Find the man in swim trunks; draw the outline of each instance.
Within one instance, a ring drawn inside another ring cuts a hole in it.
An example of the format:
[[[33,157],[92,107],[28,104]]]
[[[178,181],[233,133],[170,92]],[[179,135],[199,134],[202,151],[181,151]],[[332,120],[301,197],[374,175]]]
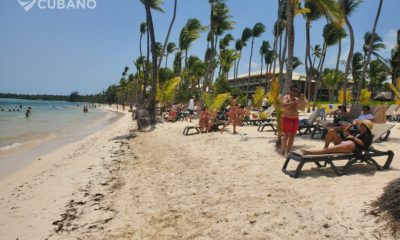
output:
[[[289,93],[283,97],[282,103],[283,107],[282,120],[282,131],[281,150],[281,154],[284,156],[289,153],[294,142],[294,138],[298,130],[299,124],[298,111],[306,106],[308,101],[302,93],[298,98],[298,90],[297,86],[293,84],[290,88]]]

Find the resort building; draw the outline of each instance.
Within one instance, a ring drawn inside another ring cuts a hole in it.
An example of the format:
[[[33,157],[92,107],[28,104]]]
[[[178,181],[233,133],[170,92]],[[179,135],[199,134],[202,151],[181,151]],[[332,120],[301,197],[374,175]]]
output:
[[[255,91],[257,86],[266,86],[267,78],[267,74],[264,70],[261,75],[261,71],[255,71],[251,72],[249,82],[249,90],[247,93],[248,77],[248,73],[244,74],[238,75],[237,79],[231,76],[228,80],[229,85],[232,87],[237,87],[251,96]],[[304,92],[305,83],[306,79],[306,75],[298,72],[293,72],[292,79],[292,83],[296,84],[301,92]],[[328,90],[323,83],[318,92],[317,96],[319,100],[323,100],[324,101],[328,100]],[[316,82],[313,78],[311,81],[311,91],[314,92],[315,90]],[[350,88],[354,82],[350,79],[348,84]],[[276,69],[275,72],[277,78],[279,74],[279,69]],[[271,74],[268,79],[272,79],[274,74]],[[284,78],[287,71],[283,71]],[[338,96],[336,89],[335,91],[335,96]]]

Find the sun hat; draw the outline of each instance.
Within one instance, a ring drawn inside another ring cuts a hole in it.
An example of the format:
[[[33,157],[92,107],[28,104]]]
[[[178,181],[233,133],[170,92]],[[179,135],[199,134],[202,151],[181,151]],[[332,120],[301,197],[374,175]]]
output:
[[[364,125],[370,130],[374,129],[373,128],[373,123],[369,120],[359,120],[358,123],[360,125]]]

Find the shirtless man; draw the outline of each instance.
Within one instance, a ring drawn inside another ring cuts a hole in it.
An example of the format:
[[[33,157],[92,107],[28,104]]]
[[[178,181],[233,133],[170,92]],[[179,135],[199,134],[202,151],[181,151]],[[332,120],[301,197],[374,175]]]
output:
[[[297,97],[298,93],[298,89],[296,85],[292,85],[288,94],[283,97],[282,106],[283,104],[282,123],[282,131],[281,150],[281,154],[284,156],[289,153],[293,144],[295,136],[298,130],[299,125],[299,121],[298,114],[299,109],[304,108],[308,101],[302,93],[299,98]]]

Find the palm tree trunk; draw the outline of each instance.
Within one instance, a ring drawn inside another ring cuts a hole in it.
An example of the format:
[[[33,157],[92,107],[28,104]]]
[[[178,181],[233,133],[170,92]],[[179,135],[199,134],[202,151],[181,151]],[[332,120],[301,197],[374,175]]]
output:
[[[341,56],[342,45],[342,41],[341,37],[339,37],[338,46],[338,53],[337,58],[336,67],[335,69],[337,73],[339,69],[340,58]]]
[[[280,91],[282,92],[280,93],[285,93],[284,90],[283,72],[283,70],[285,63],[287,49],[288,37],[287,31],[285,31],[284,44],[282,52],[282,55],[280,56],[279,79],[279,84],[281,87]],[[282,44],[281,42],[280,44]]]
[[[317,80],[315,83],[315,89],[313,99],[313,109],[314,111],[316,106],[317,94],[319,89],[318,87],[321,82],[322,78],[322,73],[325,59],[327,50],[327,46],[326,42],[324,42],[323,49],[323,53],[320,60],[318,67],[318,75]]]
[[[165,68],[167,68],[168,60],[169,53],[167,51],[166,57]]]
[[[254,37],[252,37],[252,41],[251,46],[250,56],[248,70],[247,88],[247,99],[251,98],[250,97],[249,88],[250,82],[251,68],[251,64],[253,52],[254,41]]]
[[[311,98],[311,88],[312,72],[313,67],[314,69],[314,65],[311,61],[310,40],[310,27],[311,20],[309,19],[307,19],[306,26],[306,85],[305,83],[306,86],[304,90],[304,94],[309,98]]]
[[[142,99],[142,103],[146,102],[145,101],[146,93],[147,84],[149,83],[149,70],[150,52],[150,37],[148,29],[147,31],[147,55],[145,63],[145,70],[144,77],[145,77],[143,86]],[[146,20],[147,26],[147,30],[149,26],[149,24]]]
[[[168,44],[170,34],[174,23],[176,18],[177,6],[177,0],[175,0],[174,3],[174,10],[173,17],[170,24],[165,41],[164,42],[164,43],[161,55],[159,59],[158,65],[158,69],[160,68],[166,48]]]
[[[153,127],[156,123],[156,103],[157,85],[158,65],[153,63],[152,68],[152,87],[149,99],[150,99],[148,108],[150,116],[150,122]],[[157,64],[157,59],[156,44],[154,28],[153,23],[152,16],[149,3],[147,0],[145,3],[146,15],[150,34],[151,44],[152,62]]]
[[[263,54],[261,54],[261,70],[260,74],[262,77],[263,71]],[[259,80],[259,86],[261,86],[261,77]]]
[[[140,37],[139,46],[140,44],[139,48],[140,52],[140,57],[143,57],[142,50],[142,39],[143,35],[141,32]]]
[[[347,60],[346,65],[344,76],[343,89],[344,94],[343,95],[343,105],[346,106],[347,106],[347,100],[346,96],[347,86],[348,77],[354,52],[354,32],[352,26],[349,21],[346,15],[345,17],[345,21],[347,26],[349,30],[350,36],[350,48]]]
[[[292,81],[293,67],[294,47],[295,39],[294,24],[293,26],[294,16],[294,9],[293,11],[294,5],[294,0],[289,0],[287,6],[287,36],[288,54],[286,70],[286,76],[284,88],[284,92],[286,92],[289,87],[290,86]]]
[[[383,0],[380,0],[378,9],[374,23],[372,33],[370,44],[368,47],[367,57],[365,62],[364,62],[362,74],[360,81],[358,85],[356,102],[358,103],[360,99],[361,89],[362,89],[365,82],[365,80],[367,68],[370,62],[371,58],[372,49],[375,38],[376,31],[377,25],[380,15],[383,2]]]

